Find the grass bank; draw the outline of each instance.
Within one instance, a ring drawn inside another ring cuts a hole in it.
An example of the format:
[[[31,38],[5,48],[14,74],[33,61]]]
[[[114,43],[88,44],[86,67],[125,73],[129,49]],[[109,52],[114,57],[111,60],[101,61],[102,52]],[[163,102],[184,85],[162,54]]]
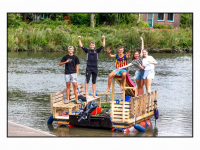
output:
[[[78,45],[78,36],[81,35],[82,37],[82,42],[85,47],[88,47],[90,41],[94,41],[96,43],[96,47],[102,46],[102,41],[101,36],[105,34],[106,40],[106,47],[110,47],[111,49],[116,51],[118,46],[124,46],[126,50],[134,51],[135,50],[140,50],[141,45],[140,36],[142,36],[144,40],[145,48],[151,51],[162,52],[171,52],[192,51],[192,29],[184,29],[180,28],[176,30],[163,30],[149,29],[151,30],[142,29],[138,27],[134,27],[130,25],[110,26],[103,26],[97,27],[93,29],[89,27],[85,27],[83,26],[79,27],[74,25],[68,25],[65,22],[55,25],[45,23],[35,24],[24,24],[18,27],[8,27],[8,51],[60,51],[67,50],[68,45],[73,45],[76,51],[80,50],[80,47]]]

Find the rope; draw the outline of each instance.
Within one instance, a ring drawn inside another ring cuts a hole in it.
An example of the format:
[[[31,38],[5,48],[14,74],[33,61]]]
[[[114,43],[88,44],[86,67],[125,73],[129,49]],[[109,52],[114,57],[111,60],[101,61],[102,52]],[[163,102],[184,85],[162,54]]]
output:
[[[122,128],[117,128],[113,123],[111,120],[111,117],[109,117],[112,124],[117,131],[122,131],[124,129]]]

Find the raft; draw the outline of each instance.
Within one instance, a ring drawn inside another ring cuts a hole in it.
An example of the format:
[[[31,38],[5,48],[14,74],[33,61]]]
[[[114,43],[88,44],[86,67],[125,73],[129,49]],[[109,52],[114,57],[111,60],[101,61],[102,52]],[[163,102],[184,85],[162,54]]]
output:
[[[109,129],[116,128],[125,128],[132,127],[134,124],[139,123],[149,118],[154,116],[154,111],[157,110],[157,91],[154,91],[149,94],[144,94],[137,97],[137,89],[134,84],[131,80],[128,73],[123,86],[123,93],[115,93],[114,88],[116,83],[121,84],[121,76],[113,77],[112,84],[112,93],[99,93],[96,98],[92,97],[92,96],[81,104],[76,104],[73,102],[68,103],[70,104],[65,104],[64,101],[66,98],[66,89],[50,94],[51,111],[52,117],[51,115],[51,120],[48,120],[48,125],[55,121],[59,124],[64,124],[73,126],[99,128],[105,128]],[[98,104],[98,108],[87,114],[85,118],[81,120],[80,118],[83,113],[84,108],[93,101]],[[79,87],[78,95],[85,96],[84,89],[84,83],[77,86]],[[74,93],[73,88],[70,88],[70,100],[73,100],[75,97]],[[122,101],[116,101],[113,96],[121,94],[122,96]],[[103,106],[107,105],[109,107],[105,107],[111,112],[107,112],[105,116],[102,116],[101,113],[105,110]],[[125,101],[125,95],[130,97],[129,101]],[[104,96],[106,96],[106,100],[102,100]],[[109,99],[109,95],[111,95],[111,99]]]

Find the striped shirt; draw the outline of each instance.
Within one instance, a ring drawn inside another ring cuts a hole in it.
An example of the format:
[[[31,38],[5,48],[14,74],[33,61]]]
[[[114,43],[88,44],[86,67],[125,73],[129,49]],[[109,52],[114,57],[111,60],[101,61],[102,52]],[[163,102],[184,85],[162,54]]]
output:
[[[121,57],[117,54],[116,55],[116,60],[115,64],[116,68],[119,68],[127,65],[127,62],[126,55],[123,54]],[[127,69],[126,67],[125,69]]]
[[[137,70],[142,70],[139,66],[140,63],[142,67],[142,59],[143,59],[141,55],[139,55],[139,59],[137,60],[135,59],[131,62],[132,64],[136,69]]]

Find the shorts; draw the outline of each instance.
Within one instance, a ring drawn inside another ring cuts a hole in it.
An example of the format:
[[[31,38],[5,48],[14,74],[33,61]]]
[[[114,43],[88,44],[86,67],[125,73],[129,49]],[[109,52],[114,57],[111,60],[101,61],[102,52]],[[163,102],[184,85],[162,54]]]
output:
[[[122,72],[125,72],[123,71],[127,72],[127,69],[120,69],[118,72],[117,69],[112,70],[116,73],[116,76],[120,75],[121,76],[122,76]]]
[[[71,74],[65,74],[65,81],[68,82],[72,82],[73,84],[73,82],[77,83],[77,74],[75,73]]]
[[[136,79],[134,80],[143,80],[144,70],[136,70],[134,78]]]
[[[96,82],[98,71],[97,67],[95,67],[87,66],[86,71],[86,76],[85,83],[89,83],[91,74],[92,74],[92,83],[95,84],[96,84]]]
[[[154,79],[155,75],[155,71],[153,70],[144,70],[144,74],[143,79]]]

